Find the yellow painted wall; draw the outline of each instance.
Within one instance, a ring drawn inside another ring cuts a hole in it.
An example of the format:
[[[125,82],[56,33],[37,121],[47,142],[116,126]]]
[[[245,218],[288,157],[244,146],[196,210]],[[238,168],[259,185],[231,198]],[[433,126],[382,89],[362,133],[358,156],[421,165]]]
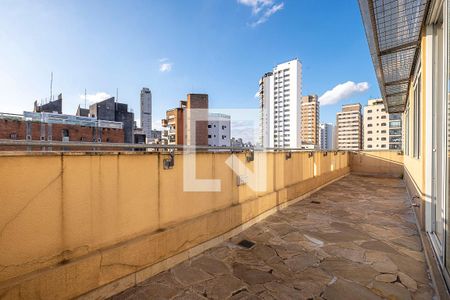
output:
[[[404,159],[403,153],[400,151],[361,151],[359,152],[354,152],[350,153],[350,160],[351,172],[355,173],[364,174],[368,174],[382,176],[397,177],[401,178],[404,174],[404,167],[403,163]]]
[[[221,180],[221,192],[183,192],[183,155],[176,154],[174,168],[167,170],[163,169],[163,159],[169,155],[162,153],[116,154],[72,154],[0,156],[0,265],[0,294],[8,298],[71,298],[135,272],[229,231],[286,201],[294,199],[321,186],[330,181],[349,172],[349,161],[347,152],[316,152],[311,155],[307,152],[293,152],[288,160],[285,153],[265,153],[255,152],[255,161],[247,162],[245,153],[234,154],[251,171],[265,155],[267,177],[260,176],[257,180],[266,180],[267,190],[255,192],[246,184],[237,186],[237,177],[225,163],[229,157],[229,153],[200,153],[196,155],[197,178]],[[241,175],[250,172],[244,169],[239,171]]]
[[[404,165],[408,176],[413,180],[416,187],[420,192],[422,197],[425,193],[425,168],[426,146],[425,148],[426,134],[425,128],[426,120],[426,75],[426,59],[425,59],[427,51],[425,34],[423,35],[421,41],[421,73],[422,71],[421,80],[421,118],[420,122],[421,136],[420,142],[421,152],[419,158],[413,158],[413,151],[414,135],[413,130],[414,126],[413,122],[415,109],[414,104],[414,88],[413,83],[411,83],[409,93],[407,108],[409,105],[409,119],[407,120],[405,114],[403,117],[403,124],[409,123],[409,155],[404,155]]]

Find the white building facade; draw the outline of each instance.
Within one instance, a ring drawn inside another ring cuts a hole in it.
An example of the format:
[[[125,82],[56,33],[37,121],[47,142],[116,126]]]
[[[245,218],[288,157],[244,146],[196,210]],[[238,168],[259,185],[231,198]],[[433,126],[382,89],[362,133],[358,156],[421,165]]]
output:
[[[152,135],[152,94],[150,90],[150,89],[143,87],[140,93],[140,125],[146,136],[147,140],[150,140]]]
[[[401,114],[389,114],[387,113],[382,99],[372,99],[368,101],[368,105],[364,107],[364,120],[363,124],[364,148],[366,150],[398,150],[402,149],[401,142],[402,144],[402,133]]]
[[[208,113],[208,146],[221,147],[230,147],[231,143],[230,141],[231,129],[231,118],[229,115],[218,113]]]
[[[272,72],[267,73],[260,79],[260,88],[259,93],[261,114],[260,121],[260,142],[263,147],[276,148],[294,148],[301,147],[301,105],[302,83],[302,67],[301,62],[297,59],[295,59],[275,66]]]
[[[319,146],[321,150],[332,150],[336,149],[335,136],[335,127],[333,124],[329,123],[322,123],[320,124],[319,135]]]
[[[342,111],[336,114],[337,140],[337,145],[338,149],[343,150],[362,150],[362,123],[361,108],[361,104],[357,103],[358,104],[348,104],[342,106]]]

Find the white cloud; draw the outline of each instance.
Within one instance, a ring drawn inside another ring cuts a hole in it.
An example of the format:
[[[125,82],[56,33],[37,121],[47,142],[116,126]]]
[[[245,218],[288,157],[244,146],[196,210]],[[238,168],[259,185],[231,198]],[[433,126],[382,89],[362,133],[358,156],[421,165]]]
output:
[[[249,6],[252,8],[252,13],[256,15],[257,14],[266,6],[268,6],[272,4],[273,2],[273,0],[237,0],[238,2],[239,3],[244,5]]]
[[[250,26],[255,27],[261,24],[266,22],[272,15],[284,8],[284,2],[279,3],[275,3],[274,0],[237,0],[238,3],[252,8],[252,14],[257,17],[256,21],[250,23]]]
[[[94,94],[87,94],[86,96],[86,100],[90,103],[95,103],[113,97],[109,94],[104,92],[98,92]],[[81,100],[85,100],[85,95],[83,94],[79,96]]]
[[[280,4],[273,5],[273,6],[266,10],[260,18],[256,21],[252,23],[251,24],[252,27],[254,27],[266,22],[269,18],[271,16],[280,10],[283,9],[284,5],[284,3],[280,3]]]
[[[367,91],[369,88],[369,83],[365,82],[356,83],[351,81],[347,81],[347,82],[336,85],[333,89],[326,91],[319,99],[321,106],[329,105],[337,103],[342,100],[347,99],[357,94]]]
[[[159,71],[162,72],[170,72],[172,69],[173,63],[168,60],[170,59],[166,58],[162,58],[158,61],[160,62]]]

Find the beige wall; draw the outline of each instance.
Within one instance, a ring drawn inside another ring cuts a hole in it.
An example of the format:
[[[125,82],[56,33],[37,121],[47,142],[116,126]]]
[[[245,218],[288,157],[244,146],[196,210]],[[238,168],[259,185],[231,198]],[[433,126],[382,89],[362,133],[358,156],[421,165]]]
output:
[[[350,157],[351,173],[372,175],[388,177],[395,177],[402,178],[404,174],[404,170],[403,161],[404,159],[402,151],[393,151],[369,151],[351,152]]]
[[[348,154],[343,152],[314,153],[311,157],[307,152],[296,152],[287,160],[285,153],[267,153],[267,191],[255,192],[247,185],[236,186],[237,177],[224,162],[230,155],[226,153],[201,153],[197,155],[197,177],[221,179],[222,192],[183,192],[183,155],[176,155],[173,169],[163,170],[163,160],[168,155],[160,153],[79,155],[73,154],[0,156],[0,173],[8,175],[0,177],[0,293],[4,298],[69,298],[77,296],[138,271],[227,232],[281,204],[305,194],[349,172]],[[245,153],[236,155],[250,170],[260,159],[261,153],[256,153],[254,162],[246,162]]]
[[[404,163],[406,170],[423,197],[425,190],[425,167],[426,147],[425,148],[426,134],[426,92],[426,61],[426,39],[423,35],[421,42],[421,70],[422,74],[421,79],[421,116],[420,125],[421,123],[420,157],[415,159],[413,156],[413,121],[415,108],[413,104],[414,94],[414,86],[411,82],[407,107],[409,104],[409,118],[407,121],[405,114],[403,118],[405,122],[409,122],[409,155],[405,155]]]

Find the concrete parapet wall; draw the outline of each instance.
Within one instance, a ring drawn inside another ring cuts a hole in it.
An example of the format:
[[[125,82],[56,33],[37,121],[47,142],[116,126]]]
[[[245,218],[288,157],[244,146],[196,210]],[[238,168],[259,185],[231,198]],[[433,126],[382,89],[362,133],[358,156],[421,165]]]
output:
[[[403,158],[403,154],[398,151],[361,151],[357,152],[351,152],[349,156],[351,172],[356,174],[365,175],[377,176],[384,177],[392,177],[403,178],[404,173]]]
[[[0,298],[72,298],[82,295],[118,280],[127,288],[126,279],[130,278],[130,284],[150,275],[146,270],[157,263],[162,271],[165,260],[172,258],[182,259],[187,250],[212,240],[291,200],[298,198],[350,172],[349,154],[345,152],[311,153],[294,151],[289,159],[285,153],[257,153],[254,161],[248,162],[244,153],[234,155],[245,164],[246,170],[239,170],[239,175],[248,174],[261,160],[261,156],[265,155],[267,176],[258,176],[258,180],[266,180],[266,190],[256,192],[247,184],[238,185],[237,175],[224,163],[231,155],[227,153],[200,153],[196,155],[197,179],[221,179],[221,192],[185,192],[183,186],[183,155],[175,155],[175,163],[172,169],[164,169],[162,161],[170,156],[162,153],[116,154],[72,154],[0,156],[0,226]]]

